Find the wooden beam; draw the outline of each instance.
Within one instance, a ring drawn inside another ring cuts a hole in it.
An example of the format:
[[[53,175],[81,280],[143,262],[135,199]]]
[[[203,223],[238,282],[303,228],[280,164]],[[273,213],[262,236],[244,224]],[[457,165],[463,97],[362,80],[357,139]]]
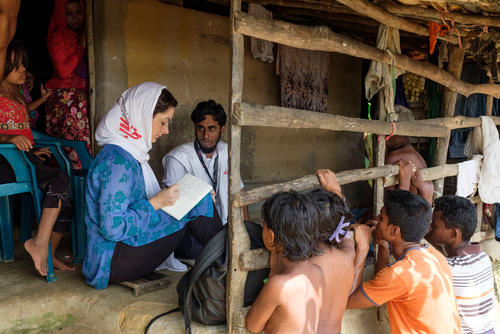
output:
[[[478,117],[453,116],[455,117],[445,117],[433,119],[418,120],[417,122],[424,124],[434,125],[438,125],[446,128],[450,130],[464,128],[474,127],[478,127],[482,125],[481,121],[482,120]],[[490,116],[496,126],[500,126],[500,117],[494,116]]]
[[[242,269],[247,271],[263,269],[269,267],[269,252],[266,248],[256,249],[247,251],[241,254],[240,261],[240,265]]]
[[[89,124],[91,137],[90,142],[92,152],[95,154],[95,129],[97,128],[96,119],[96,100],[95,89],[96,85],[95,66],[95,55],[94,30],[94,25],[93,21],[94,17],[93,6],[93,1],[86,1],[85,4],[86,8],[85,10],[86,18],[85,16],[86,25],[85,23],[86,33],[87,53],[89,85],[87,100],[87,108],[89,111]]]
[[[330,1],[318,2],[310,3],[301,1],[293,0],[251,0],[247,1],[257,3],[263,5],[273,5],[283,7],[315,10],[322,11],[334,14],[354,14],[359,15],[357,12],[349,8]]]
[[[313,50],[343,53],[355,57],[373,60],[386,64],[392,64],[396,67],[419,75],[432,80],[465,96],[476,93],[480,93],[500,98],[500,85],[490,84],[470,84],[459,80],[449,73],[434,65],[412,59],[404,55],[392,54],[333,32],[328,27],[308,27],[275,20],[268,20],[255,17],[239,11],[235,16],[235,31],[242,34],[298,48]]]
[[[378,178],[373,181],[374,191],[373,193],[374,197],[373,202],[374,216],[378,215],[383,207],[384,193],[384,181],[382,178]],[[375,161],[374,163],[375,167],[380,167],[385,165],[386,144],[385,140],[376,140],[379,138],[376,134],[372,139],[377,141],[375,143],[376,148],[374,151],[374,155]],[[378,106],[379,108],[378,117],[380,121],[384,121],[386,116],[385,101],[385,89],[380,89],[378,93]]]
[[[321,187],[317,178],[315,175],[308,175],[295,180],[257,188],[233,195],[231,203],[232,207],[239,207],[259,202],[266,199],[279,192],[292,190],[297,191],[307,191],[319,188]],[[365,169],[355,169],[336,173],[338,182],[342,185],[355,182],[370,180],[383,177],[388,179],[384,183],[384,187],[386,187],[398,184],[398,180],[395,176],[399,174],[399,165],[385,165],[383,166]],[[423,169],[421,171],[423,180],[428,181],[450,176],[457,175],[458,171],[458,165],[441,165],[441,166]]]
[[[243,222],[242,209],[238,208],[230,207],[228,214],[229,219],[228,223],[229,227],[228,231],[229,237],[229,263],[228,274],[226,280],[226,304],[227,324],[228,332],[233,333],[233,318],[236,311],[243,307],[244,303],[244,290],[248,271],[241,270],[239,263],[241,253],[250,249],[250,240]],[[229,102],[229,112],[230,120],[234,109],[234,105],[241,102],[243,86],[244,56],[244,36],[234,31],[235,21],[235,14],[241,11],[241,0],[231,0],[230,23],[231,30],[230,34],[231,42],[230,56],[231,72]],[[229,191],[229,198],[235,197],[234,194],[240,191],[241,178],[240,169],[241,127],[230,123],[229,126]]]
[[[250,309],[250,305],[249,307],[245,307],[240,309],[235,312],[234,323],[234,325],[235,327],[246,328],[246,317]]]
[[[446,136],[447,132],[446,128],[439,125],[428,124],[424,124],[419,121],[411,121],[399,122],[394,127],[389,123],[384,121],[353,118],[342,116],[276,106],[269,106],[241,103],[235,105],[232,120],[233,124],[241,126],[252,126],[275,127],[295,129],[305,128],[314,129],[355,132],[369,132],[378,134],[389,135],[389,134],[407,136],[433,137]]]
[[[242,253],[241,262],[241,267],[243,270],[250,271],[259,270],[269,268],[269,251],[263,247],[259,249],[255,249],[247,251]]]
[[[433,5],[438,4],[443,7],[447,5],[457,5],[471,12],[478,13],[500,13],[500,6],[497,1],[493,0],[419,0],[425,5]]]
[[[422,36],[428,36],[429,32],[427,27],[395,15],[367,0],[338,0],[336,1],[348,7],[362,15],[370,18],[387,26],[406,31]],[[458,44],[458,38],[453,35],[447,35],[443,37],[439,36],[437,37],[453,44]],[[314,0],[302,0],[306,2],[318,2]]]
[[[491,96],[487,96],[486,105],[486,116],[490,116],[492,115],[493,107],[493,97]],[[492,78],[489,78],[489,82],[492,83],[494,82]]]
[[[422,179],[425,181],[431,181],[437,178],[443,178],[458,175],[458,164],[445,164],[436,167],[432,167],[428,168],[422,170]],[[392,175],[387,177],[384,181],[384,187],[387,187],[399,184],[399,180],[397,175]]]
[[[465,49],[454,46],[450,46],[449,51],[449,61],[447,67],[449,74],[455,78],[460,78],[462,72],[462,68],[465,51]],[[443,117],[453,117],[455,109],[457,93],[445,87],[442,99],[441,113]],[[446,163],[450,137],[450,133],[448,136],[437,140],[434,165],[438,166]],[[443,192],[444,182],[444,178],[434,180],[434,198],[442,197]]]
[[[400,5],[393,2],[384,2],[379,5],[389,12],[393,14],[405,16],[417,17],[432,20],[438,22],[442,22],[442,18],[441,13],[436,10],[425,7],[417,6]],[[500,17],[496,16],[486,16],[471,14],[464,14],[456,12],[449,13],[454,21],[459,24],[476,25],[494,27],[500,27]]]

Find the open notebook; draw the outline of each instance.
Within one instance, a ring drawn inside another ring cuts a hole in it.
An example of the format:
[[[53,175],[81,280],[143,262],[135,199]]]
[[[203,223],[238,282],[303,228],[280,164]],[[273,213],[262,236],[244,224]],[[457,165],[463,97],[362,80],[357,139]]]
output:
[[[212,189],[210,185],[198,178],[190,174],[185,174],[177,183],[179,186],[179,198],[174,205],[161,208],[168,214],[178,220],[182,219],[185,215],[205,197]]]

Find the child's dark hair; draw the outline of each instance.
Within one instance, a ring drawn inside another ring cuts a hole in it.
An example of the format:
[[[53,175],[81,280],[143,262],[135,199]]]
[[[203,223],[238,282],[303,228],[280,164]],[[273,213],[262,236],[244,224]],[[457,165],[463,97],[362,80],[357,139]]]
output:
[[[266,201],[262,207],[261,214],[265,222],[266,226],[274,232],[274,244],[278,249],[279,253],[291,261],[303,261],[315,255],[321,254],[321,250],[318,246],[318,231],[319,209],[313,198],[309,195],[290,191],[292,192],[282,192],[274,195]]]
[[[441,211],[441,217],[447,229],[456,228],[461,229],[463,242],[469,242],[477,226],[477,214],[476,209],[472,203],[465,198],[457,196],[444,196],[435,200],[435,205],[434,212]]]
[[[388,223],[399,227],[401,232],[402,239],[408,242],[419,242],[424,237],[428,230],[432,216],[432,209],[429,203],[422,197],[414,194],[408,191],[401,190],[390,190],[385,193],[384,207],[388,218]]]
[[[204,120],[206,115],[212,115],[215,121],[217,121],[220,127],[224,126],[226,123],[227,117],[222,105],[217,103],[213,100],[209,100],[207,101],[203,101],[198,103],[193,111],[191,115],[192,120],[195,125],[200,122]]]
[[[27,68],[27,55],[22,42],[18,40],[13,40],[9,45],[7,49],[5,65],[4,72],[2,80],[3,80],[22,63]],[[14,56],[12,59],[12,54]]]
[[[162,90],[157,102],[155,108],[153,112],[153,117],[157,114],[161,112],[165,112],[169,107],[176,107],[178,103],[177,101],[168,89],[164,88]]]
[[[326,244],[330,247],[337,246],[338,244],[336,240],[330,237],[336,230],[338,225],[344,216],[344,224],[349,222],[354,218],[344,200],[337,195],[322,189],[317,190],[314,190],[309,193],[316,202],[320,211],[320,218],[318,228],[319,237],[318,242],[322,242]],[[348,226],[347,226],[342,229],[347,233]],[[339,235],[339,239],[342,240],[343,235]]]

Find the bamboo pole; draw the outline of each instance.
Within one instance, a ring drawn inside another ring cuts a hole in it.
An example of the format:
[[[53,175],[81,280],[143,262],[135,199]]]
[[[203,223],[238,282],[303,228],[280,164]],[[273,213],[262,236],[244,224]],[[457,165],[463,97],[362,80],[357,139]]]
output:
[[[381,210],[383,206],[384,196],[384,182],[383,178],[376,178],[374,184],[374,205],[373,207],[375,215],[378,215]],[[379,135],[372,137],[377,139],[376,146],[375,155],[375,166],[380,167],[385,165],[386,142],[384,137]],[[386,115],[384,91],[385,90],[381,89],[378,94],[379,116],[379,121],[384,121]]]
[[[493,97],[488,95],[487,97],[486,106],[486,116],[490,116],[492,115],[493,107]],[[489,80],[490,83],[494,83],[493,79],[491,77]]]
[[[241,103],[235,105],[234,112],[232,116],[232,122],[237,125],[244,126],[258,126],[288,128],[292,128],[296,129],[303,128],[331,130],[338,131],[361,132],[374,133],[387,135],[391,134],[395,135],[412,136],[433,137],[446,136],[447,132],[446,128],[440,125],[428,124],[424,124],[419,121],[412,121],[398,122],[394,127],[389,123],[382,120],[371,120],[355,118],[296,109],[274,106],[269,106]]]
[[[459,80],[448,72],[428,63],[415,60],[403,55],[389,53],[342,35],[334,33],[328,27],[307,27],[276,20],[268,20],[255,17],[239,11],[235,16],[235,31],[248,36],[262,39],[298,48],[341,53],[355,57],[373,60],[386,64],[392,64],[396,67],[419,75],[432,80],[465,96],[475,93],[485,94],[500,98],[500,86],[493,84],[470,84]]]
[[[444,127],[450,130],[464,128],[474,127],[478,127],[482,125],[480,118],[476,117],[455,116],[453,117],[445,117],[432,119],[418,120],[418,124],[422,124],[437,125]],[[496,126],[500,126],[500,117],[490,116]]]
[[[277,193],[283,191],[307,191],[319,188],[321,187],[317,178],[315,175],[308,175],[301,178],[258,188],[234,194],[232,198],[232,207],[239,207],[255,203],[264,200]],[[355,169],[336,173],[337,179],[340,185],[361,181],[365,181],[380,178],[385,178],[384,187],[392,186],[398,184],[399,165],[385,165],[383,166],[365,169]],[[422,169],[421,173],[423,181],[429,181],[450,176],[458,175],[458,165],[454,164],[448,165],[445,164],[440,166],[430,168]]]
[[[236,103],[232,117],[233,124],[241,126],[251,126],[274,127],[296,129],[303,128],[355,132],[367,132],[386,135],[393,134],[408,136],[433,137],[445,137],[447,134],[447,130],[481,126],[481,122],[480,118],[459,116],[411,121],[398,122],[393,131],[392,124],[378,120],[369,120],[314,112],[307,110],[296,109],[276,106],[271,106],[241,103]],[[500,125],[500,117],[491,117],[493,121],[496,125]]]
[[[228,273],[226,281],[226,301],[227,327],[228,333],[233,333],[233,316],[244,304],[244,290],[248,271],[241,270],[239,264],[240,254],[245,251],[250,250],[250,242],[249,237],[243,222],[242,212],[241,208],[229,207],[229,252],[230,252]],[[234,31],[235,14],[241,10],[241,0],[231,0],[231,12],[230,16],[231,38],[231,77],[229,106],[230,118],[234,111],[234,105],[241,102],[243,86],[244,56],[244,36]],[[240,191],[241,178],[240,169],[241,127],[230,123],[229,126],[230,135],[229,142],[230,147],[229,156],[229,198],[234,197],[234,194]]]
[[[362,15],[373,19],[387,26],[406,31],[422,36],[428,36],[429,34],[428,28],[424,26],[401,17],[394,15],[382,8],[367,0],[338,0],[336,1],[352,9]],[[453,35],[447,35],[443,37],[441,36],[437,37],[453,44],[458,44],[458,38]]]
[[[447,68],[448,72],[455,78],[460,78],[462,70],[463,60],[465,52],[465,49],[451,46],[449,50],[449,60]],[[457,93],[445,87],[442,103],[442,116],[447,117],[453,117],[456,103]],[[437,139],[437,144],[435,160],[434,166],[438,166],[446,163],[450,137],[450,133],[446,137]],[[434,199],[443,196],[444,178],[441,178],[434,181]]]
[[[418,6],[411,6],[398,4],[391,2],[384,2],[380,4],[380,6],[393,14],[431,20],[438,22],[442,22],[442,18],[441,13],[434,9]],[[500,27],[500,17],[496,16],[489,16],[469,14],[465,14],[454,12],[449,14],[455,22],[461,24]],[[447,17],[445,14],[445,20]]]
[[[88,64],[89,78],[89,83],[87,100],[89,112],[89,123],[91,138],[90,137],[91,148],[92,152],[95,152],[95,133],[94,129],[98,126],[95,123],[96,110],[95,95],[96,80],[95,75],[95,50],[93,28],[93,2],[94,1],[90,0],[86,2],[86,36]]]

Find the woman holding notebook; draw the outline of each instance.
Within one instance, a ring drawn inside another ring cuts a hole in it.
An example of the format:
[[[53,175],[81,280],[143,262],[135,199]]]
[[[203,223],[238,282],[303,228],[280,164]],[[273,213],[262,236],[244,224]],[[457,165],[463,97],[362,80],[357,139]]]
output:
[[[82,271],[89,284],[99,289],[106,288],[111,283],[138,279],[150,273],[162,263],[180,243],[188,228],[203,245],[223,227],[209,193],[179,221],[163,211],[162,207],[174,204],[179,196],[178,184],[161,191],[157,179],[148,163],[151,147],[163,134],[167,134],[178,103],[165,86],[150,82],[146,82],[126,90],[98,125],[96,132],[96,142],[103,147],[94,160],[88,173],[86,197],[87,252]]]

